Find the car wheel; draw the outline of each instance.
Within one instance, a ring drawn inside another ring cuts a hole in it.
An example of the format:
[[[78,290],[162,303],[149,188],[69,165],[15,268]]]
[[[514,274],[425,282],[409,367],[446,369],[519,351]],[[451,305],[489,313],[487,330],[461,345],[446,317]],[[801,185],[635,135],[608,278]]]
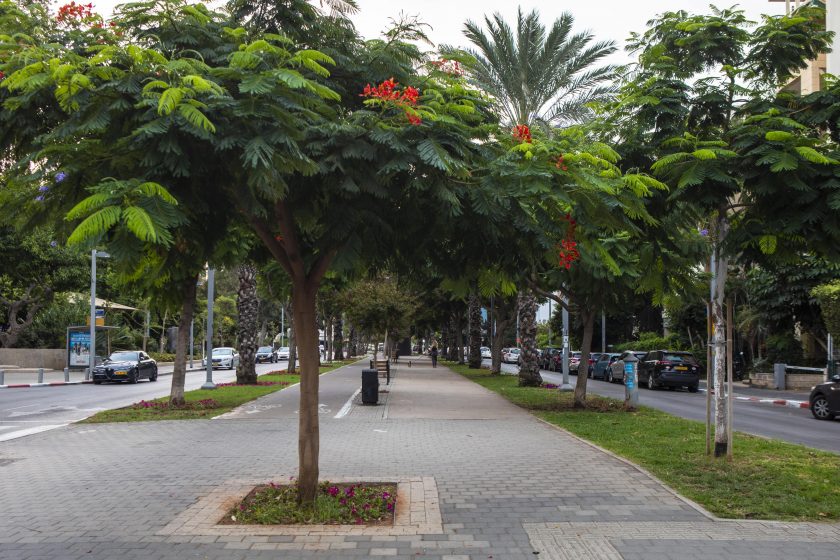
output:
[[[132,384],[136,384],[138,380],[138,373],[135,369],[132,373],[131,371],[128,378],[128,383]]]
[[[697,385],[692,385],[688,387],[688,391],[691,393],[697,393],[699,390],[699,386]]]
[[[593,371],[590,367],[590,369],[588,369],[587,377],[590,379],[594,378],[593,377]]]
[[[98,385],[99,385],[103,382],[100,380],[95,380],[94,379],[93,384]]]
[[[158,377],[158,371],[156,367],[153,370],[151,375],[149,379],[150,381],[151,382],[156,382]]]
[[[647,381],[647,388],[650,390],[655,390],[657,386],[652,373],[648,376]]]
[[[607,382],[612,384],[614,381],[612,370],[610,369],[607,374]]]
[[[811,403],[811,410],[814,417],[819,420],[830,420],[834,418],[834,416],[830,411],[829,404],[827,398],[822,395],[817,395]]]

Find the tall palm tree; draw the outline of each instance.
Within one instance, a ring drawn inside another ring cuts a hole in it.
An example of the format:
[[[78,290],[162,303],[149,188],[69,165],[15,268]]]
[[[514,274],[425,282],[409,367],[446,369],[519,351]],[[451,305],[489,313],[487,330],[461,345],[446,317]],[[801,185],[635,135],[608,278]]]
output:
[[[487,32],[470,20],[465,25],[465,35],[477,48],[467,50],[476,60],[467,67],[469,77],[474,84],[492,97],[499,118],[507,125],[543,125],[546,129],[582,121],[592,112],[587,104],[605,99],[613,89],[614,67],[609,65],[592,68],[597,63],[617,49],[611,41],[593,42],[594,36],[588,31],[572,34],[574,17],[566,11],[555,20],[549,32],[540,22],[536,9],[526,15],[519,7],[515,33],[499,13],[485,19]],[[536,345],[536,303],[533,293],[522,293],[518,299],[520,330],[518,336],[522,349],[519,376],[520,385],[533,386],[542,384]]]
[[[494,99],[498,114],[507,125],[540,123],[555,126],[582,121],[590,112],[586,104],[603,99],[612,91],[615,67],[610,65],[593,68],[596,63],[616,50],[615,44],[610,41],[593,42],[594,37],[589,31],[572,34],[574,17],[565,11],[553,24],[549,33],[540,22],[536,9],[526,15],[519,8],[515,33],[499,13],[485,19],[487,32],[471,20],[465,24],[465,34],[477,49],[466,49],[477,60],[468,67],[470,79]]]

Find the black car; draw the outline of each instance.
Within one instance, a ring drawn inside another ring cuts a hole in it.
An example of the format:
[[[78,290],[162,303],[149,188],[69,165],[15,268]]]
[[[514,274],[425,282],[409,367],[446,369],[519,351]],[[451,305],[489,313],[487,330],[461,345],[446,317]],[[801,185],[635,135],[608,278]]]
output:
[[[810,408],[814,417],[820,420],[831,420],[840,414],[840,375],[834,375],[830,381],[815,386],[812,390],[810,396]]]
[[[99,384],[105,381],[121,381],[135,384],[140,379],[148,379],[152,382],[157,381],[158,373],[156,361],[151,358],[143,351],[119,351],[113,353],[100,365],[93,368],[93,384]]]
[[[259,347],[256,353],[255,358],[256,363],[276,363],[277,359],[275,352],[271,346],[262,346],[264,347]]]
[[[638,385],[645,384],[649,390],[660,387],[676,388],[685,387],[691,392],[697,392],[699,388],[700,364],[690,352],[684,352],[660,350],[650,352],[638,363]]]

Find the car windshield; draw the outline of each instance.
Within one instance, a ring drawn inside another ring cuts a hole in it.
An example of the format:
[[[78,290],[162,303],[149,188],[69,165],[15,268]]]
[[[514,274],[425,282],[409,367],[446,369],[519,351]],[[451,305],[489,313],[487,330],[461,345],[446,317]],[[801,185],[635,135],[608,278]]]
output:
[[[515,348],[510,350],[510,353],[514,353],[517,354],[521,351],[517,348]]]
[[[138,352],[126,351],[122,351],[120,352],[114,352],[109,356],[108,360],[113,362],[122,361],[138,361]]]
[[[697,363],[695,358],[691,354],[685,353],[663,353],[663,361],[677,362],[681,362],[693,364]]]
[[[288,352],[289,350],[289,348],[287,347],[280,347],[279,350],[281,352]]]
[[[259,353],[268,353],[272,351],[272,348],[267,346],[263,346],[265,347],[260,347],[258,350]]]
[[[232,353],[232,349],[228,348],[221,348],[217,349],[214,349],[213,352],[212,352],[214,356],[223,355],[231,355]]]

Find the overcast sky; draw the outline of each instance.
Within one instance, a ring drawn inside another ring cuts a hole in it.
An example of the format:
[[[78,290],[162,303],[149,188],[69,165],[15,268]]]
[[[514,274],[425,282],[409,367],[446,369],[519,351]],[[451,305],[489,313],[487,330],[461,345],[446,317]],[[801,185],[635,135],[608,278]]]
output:
[[[482,22],[484,16],[498,11],[510,22],[514,22],[518,4],[527,12],[537,7],[541,15],[543,23],[547,26],[564,11],[569,11],[575,16],[575,31],[591,30],[598,40],[615,40],[623,50],[624,41],[632,31],[642,31],[647,21],[658,14],[669,10],[684,9],[690,12],[706,13],[711,0],[594,0],[574,1],[570,0],[528,1],[518,2],[507,0],[357,0],[361,10],[353,19],[362,35],[368,38],[376,37],[388,27],[389,19],[398,17],[401,11],[409,15],[416,15],[433,27],[429,34],[434,42],[459,46],[467,46],[462,34],[463,23],[469,19]],[[766,0],[743,0],[737,4],[747,13],[749,19],[758,20],[761,13],[779,14],[784,12],[784,2],[770,2]],[[84,0],[94,2],[95,8],[105,16],[122,0]],[[622,50],[609,61],[618,63],[630,60]],[[736,0],[721,0],[713,3],[723,8],[735,4]]]

